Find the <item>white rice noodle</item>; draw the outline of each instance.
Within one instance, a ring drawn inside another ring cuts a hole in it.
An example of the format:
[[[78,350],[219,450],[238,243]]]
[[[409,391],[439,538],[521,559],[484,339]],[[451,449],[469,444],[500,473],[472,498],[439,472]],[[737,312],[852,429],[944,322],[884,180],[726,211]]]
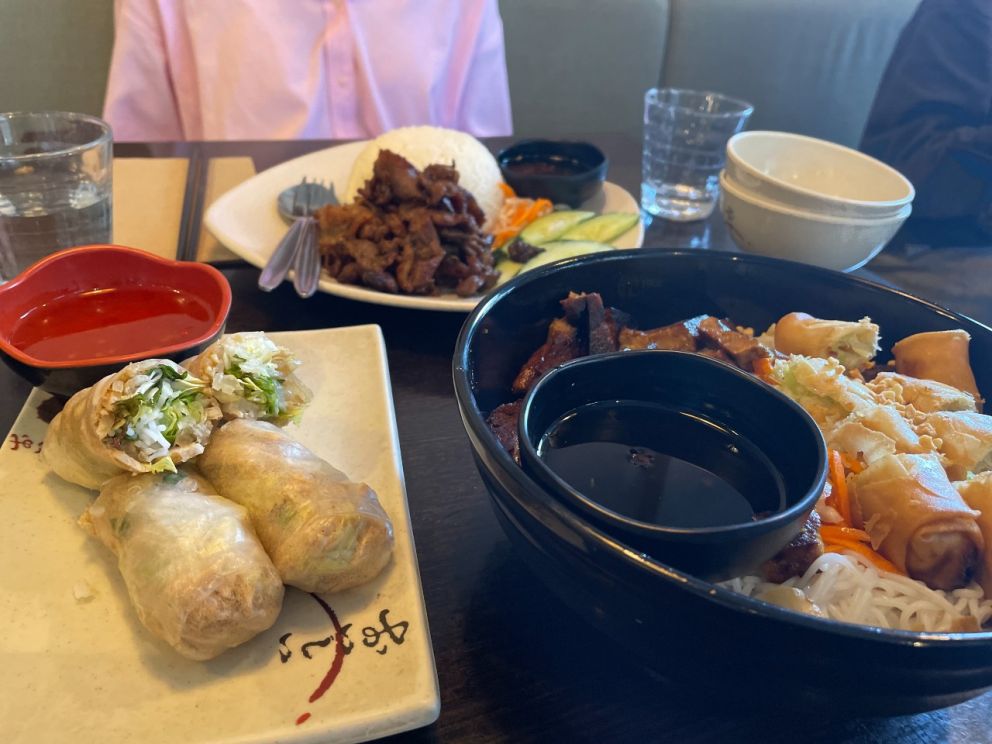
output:
[[[992,600],[986,599],[982,590],[977,584],[948,592],[931,589],[921,582],[899,575],[880,571],[855,553],[825,553],[813,563],[803,576],[791,578],[781,585],[801,589],[808,599],[837,621],[910,631],[943,632],[979,629],[992,619]],[[767,582],[756,576],[747,576],[723,582],[722,586],[748,596],[755,596],[777,585]]]

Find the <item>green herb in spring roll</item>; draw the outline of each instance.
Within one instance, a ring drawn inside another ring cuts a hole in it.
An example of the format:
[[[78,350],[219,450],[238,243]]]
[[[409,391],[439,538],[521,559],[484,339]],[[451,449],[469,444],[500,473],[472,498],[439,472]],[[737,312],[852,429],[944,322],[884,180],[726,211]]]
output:
[[[260,539],[285,583],[310,592],[333,592],[362,584],[376,577],[389,561],[393,545],[392,525],[373,490],[364,483],[355,482],[275,426],[265,422],[238,419],[221,426],[196,464],[222,496],[246,507]]]
[[[220,497],[206,480],[183,471],[165,474],[122,475],[109,480],[80,519],[80,525],[115,554],[132,603],[143,626],[188,659],[206,660],[246,641],[273,625],[281,609],[284,589],[278,573],[256,537],[244,509]]]
[[[837,360],[792,355],[788,359],[775,361],[770,379],[783,392],[802,406],[814,419],[821,429],[827,431],[853,413],[865,412],[877,405],[874,395],[863,383],[847,376],[844,368]]]
[[[106,480],[123,472],[175,472],[176,465],[200,454],[221,414],[218,404],[206,393],[203,382],[172,361],[155,359],[134,363],[75,394],[49,426],[42,454],[47,464],[63,479],[93,489],[99,488]]]
[[[289,350],[276,344],[262,332],[245,332],[226,335],[183,365],[196,376],[204,380],[221,407],[225,420],[241,418],[268,421],[281,426],[299,418],[312,398],[312,392],[293,372],[301,363]]]

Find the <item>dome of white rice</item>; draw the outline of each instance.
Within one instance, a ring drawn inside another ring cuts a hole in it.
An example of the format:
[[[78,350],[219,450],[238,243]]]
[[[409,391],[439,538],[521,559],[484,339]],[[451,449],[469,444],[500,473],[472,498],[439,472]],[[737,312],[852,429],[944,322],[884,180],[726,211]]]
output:
[[[358,190],[373,174],[374,163],[381,149],[387,149],[402,156],[420,170],[432,164],[454,165],[459,173],[459,184],[473,195],[486,216],[488,225],[496,218],[502,206],[504,198],[499,186],[502,176],[496,159],[484,145],[471,135],[455,130],[430,126],[414,126],[391,130],[370,141],[355,160],[344,199],[347,204],[356,200]]]

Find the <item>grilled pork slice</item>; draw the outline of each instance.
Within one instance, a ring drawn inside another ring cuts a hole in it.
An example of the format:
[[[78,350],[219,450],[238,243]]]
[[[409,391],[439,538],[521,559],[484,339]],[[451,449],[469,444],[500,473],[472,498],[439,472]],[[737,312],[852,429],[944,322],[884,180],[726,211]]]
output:
[[[821,522],[820,518],[816,511],[812,511],[798,536],[777,554],[762,565],[761,574],[767,582],[781,583],[792,577],[803,575],[812,563],[823,554],[824,547],[819,533]]]

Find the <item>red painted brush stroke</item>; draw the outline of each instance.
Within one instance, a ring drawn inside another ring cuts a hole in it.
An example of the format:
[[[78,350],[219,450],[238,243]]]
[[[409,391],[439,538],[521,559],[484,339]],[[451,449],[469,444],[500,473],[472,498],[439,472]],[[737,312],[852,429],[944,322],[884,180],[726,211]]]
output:
[[[310,594],[324,610],[330,619],[334,628],[335,642],[335,650],[333,659],[330,667],[321,682],[309,698],[309,702],[313,703],[325,694],[332,685],[341,671],[344,661],[344,632],[332,608],[316,594]],[[300,725],[307,721],[311,716],[310,712],[305,712],[296,719],[296,725]]]

